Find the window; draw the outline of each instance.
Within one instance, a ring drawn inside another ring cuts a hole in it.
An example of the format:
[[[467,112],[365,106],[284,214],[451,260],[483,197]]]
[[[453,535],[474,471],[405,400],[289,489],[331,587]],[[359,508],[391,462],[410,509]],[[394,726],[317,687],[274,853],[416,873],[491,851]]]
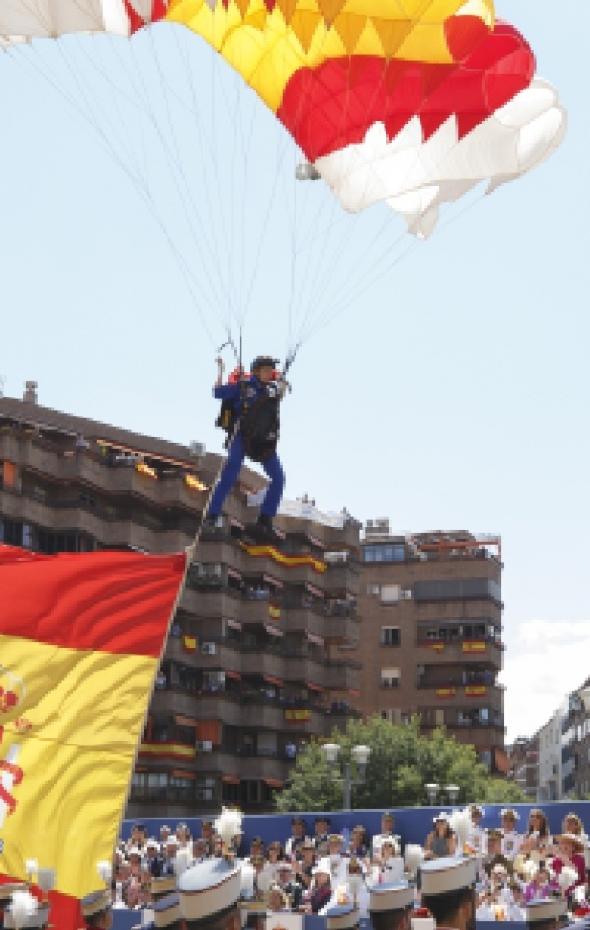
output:
[[[22,531],[22,543],[23,547],[31,549],[34,548],[34,542],[33,527],[29,524],[24,523]]]
[[[385,668],[381,670],[381,687],[388,688],[395,688],[399,687],[401,674],[399,668]]]
[[[395,627],[383,626],[381,628],[380,641],[382,646],[400,646],[400,627]]]
[[[215,794],[216,782],[214,778],[208,777],[203,778],[198,778],[196,781],[196,799],[203,801],[215,801]]]
[[[363,562],[403,562],[405,558],[405,548],[403,544],[372,544],[363,546]]]
[[[401,713],[400,709],[396,708],[389,708],[387,709],[381,710],[380,714],[381,718],[387,720],[393,724],[399,724],[401,721]]]
[[[414,596],[416,600],[446,600],[475,598],[482,599],[489,598],[499,601],[501,597],[500,585],[496,581],[489,579],[462,579],[458,580],[417,581],[414,586]]]
[[[380,593],[382,604],[388,604],[397,603],[401,597],[401,586],[396,584],[392,585],[382,585]]]
[[[377,584],[368,584],[366,590],[367,595],[372,596],[379,596],[381,592],[381,585]]]

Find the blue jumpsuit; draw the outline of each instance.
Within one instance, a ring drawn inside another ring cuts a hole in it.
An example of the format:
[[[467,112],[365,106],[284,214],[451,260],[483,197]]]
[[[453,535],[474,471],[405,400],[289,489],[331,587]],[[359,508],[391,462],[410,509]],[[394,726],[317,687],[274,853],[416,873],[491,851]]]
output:
[[[230,446],[226,463],[212,497],[208,512],[209,519],[218,517],[221,513],[225,500],[238,478],[245,456],[242,437],[239,428]],[[270,481],[260,512],[263,515],[273,519],[278,510],[284,489],[285,477],[279,457],[275,451],[262,462],[263,468]],[[219,400],[232,400],[235,414],[240,416],[240,384],[226,384],[214,388],[214,397]],[[253,400],[265,393],[265,386],[254,376],[250,376],[246,389]]]

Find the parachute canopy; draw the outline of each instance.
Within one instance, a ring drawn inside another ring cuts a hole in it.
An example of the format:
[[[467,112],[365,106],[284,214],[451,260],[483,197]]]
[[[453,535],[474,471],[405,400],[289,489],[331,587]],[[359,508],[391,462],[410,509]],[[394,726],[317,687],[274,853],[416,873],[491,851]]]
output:
[[[496,19],[493,0],[35,0],[3,0],[0,15],[0,43],[5,45],[72,32],[107,32],[127,36],[159,20],[185,25],[216,49],[276,114],[345,209],[355,212],[382,201],[406,218],[410,230],[422,238],[433,232],[441,203],[455,201],[481,181],[488,181],[490,190],[531,170],[560,144],[567,119],[553,87],[535,77],[536,65],[531,47],[515,28]]]

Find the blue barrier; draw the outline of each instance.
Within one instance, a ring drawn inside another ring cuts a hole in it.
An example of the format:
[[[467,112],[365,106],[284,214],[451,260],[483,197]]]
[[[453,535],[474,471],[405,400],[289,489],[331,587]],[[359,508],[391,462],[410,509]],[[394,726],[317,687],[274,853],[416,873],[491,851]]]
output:
[[[141,924],[141,911],[115,910],[113,913],[113,930],[129,930],[133,927]],[[325,918],[314,915],[306,915],[304,919],[303,930],[325,930],[326,922]],[[483,921],[477,921],[477,930],[498,930],[498,924],[493,922]],[[515,922],[504,922],[509,924],[511,930],[527,930],[527,923]],[[360,921],[360,930],[371,930],[371,922],[365,918]]]
[[[400,834],[403,842],[423,844],[427,834],[431,831],[433,816],[442,810],[456,809],[445,805],[437,807],[390,808],[395,818],[395,832]],[[285,841],[291,834],[291,814],[268,814],[264,815],[245,815],[243,820],[244,838],[241,851],[245,853],[253,836],[260,836],[265,843],[275,840]],[[362,824],[370,834],[379,833],[382,810],[357,810],[349,812],[329,812],[333,831],[350,831],[356,824]],[[566,801],[542,804],[542,808],[548,817],[551,833],[561,832],[563,818],[570,812],[576,813],[585,825],[586,832],[590,833],[590,802],[575,802]],[[140,821],[145,825],[149,835],[158,837],[160,828],[166,822],[173,830],[176,823],[181,821],[187,823],[193,835],[200,835],[202,818],[148,817]],[[485,813],[482,822],[483,827],[498,827],[500,823],[500,811],[505,805],[484,805]],[[509,805],[520,813],[519,831],[525,832],[530,810],[540,805],[530,804]],[[313,836],[315,812],[301,814],[306,822],[308,834]],[[132,825],[140,819],[122,821],[122,838],[129,839]]]

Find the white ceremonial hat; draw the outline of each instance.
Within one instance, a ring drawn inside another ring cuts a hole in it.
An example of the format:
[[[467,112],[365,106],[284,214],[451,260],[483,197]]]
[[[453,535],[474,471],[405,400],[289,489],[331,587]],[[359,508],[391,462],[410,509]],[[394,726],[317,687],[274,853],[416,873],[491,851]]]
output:
[[[180,898],[177,892],[166,895],[152,905],[152,909],[154,913],[154,924],[156,928],[163,928],[168,927],[181,920],[182,916],[180,905]]]
[[[29,928],[42,928],[47,926],[49,919],[49,906],[45,905],[39,904],[35,912],[24,917],[24,923],[19,920],[16,923],[10,910],[6,911],[4,915],[4,922],[3,927],[12,929],[17,927],[23,930],[29,930]]]
[[[223,858],[207,860],[188,869],[178,878],[178,886],[182,916],[189,920],[198,920],[212,917],[236,904],[240,894],[241,882],[240,868]]]
[[[391,884],[386,883],[369,886],[369,911],[376,912],[398,910],[405,908],[413,904],[414,898],[414,888],[406,882]]]
[[[421,881],[421,890],[423,895],[434,895],[454,891],[474,885],[476,881],[476,860],[472,858],[450,857],[445,857],[439,859],[423,862],[420,867]]]
[[[352,930],[359,922],[360,916],[358,908],[351,901],[341,904],[337,904],[326,909],[325,913],[327,930]]]
[[[546,920],[557,919],[566,914],[567,908],[567,904],[565,900],[560,898],[552,898],[550,899],[542,899],[529,901],[524,909],[526,923],[533,923]]]
[[[152,895],[161,895],[176,891],[177,887],[177,882],[176,875],[164,875],[166,876],[152,877],[150,883],[150,891]]]
[[[90,893],[82,899],[81,904],[82,913],[84,917],[90,917],[107,910],[112,906],[111,896],[105,889]]]

